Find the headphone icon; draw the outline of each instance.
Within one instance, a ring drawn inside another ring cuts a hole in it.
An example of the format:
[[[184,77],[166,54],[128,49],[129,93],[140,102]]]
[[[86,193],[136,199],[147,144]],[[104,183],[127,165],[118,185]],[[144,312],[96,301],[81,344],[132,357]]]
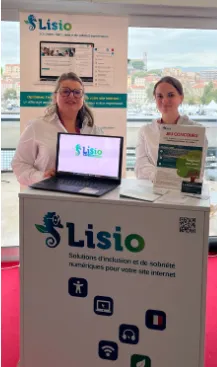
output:
[[[122,339],[125,340],[136,341],[136,335],[134,331],[130,329],[125,329],[122,334]]]

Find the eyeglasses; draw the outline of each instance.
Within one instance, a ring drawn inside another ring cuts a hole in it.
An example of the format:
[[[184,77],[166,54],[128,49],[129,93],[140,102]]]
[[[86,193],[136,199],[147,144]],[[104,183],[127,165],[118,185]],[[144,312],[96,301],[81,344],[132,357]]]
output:
[[[58,92],[59,92],[62,97],[69,97],[71,93],[72,93],[74,97],[79,99],[80,98],[82,97],[84,93],[82,89],[73,89],[73,90],[69,88],[60,88]]]

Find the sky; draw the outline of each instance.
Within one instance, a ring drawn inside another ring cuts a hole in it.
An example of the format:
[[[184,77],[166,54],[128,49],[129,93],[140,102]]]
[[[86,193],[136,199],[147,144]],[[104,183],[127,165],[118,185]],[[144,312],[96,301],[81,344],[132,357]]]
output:
[[[205,30],[183,29],[141,28],[130,28],[128,38],[129,42],[128,47],[128,58],[143,58],[143,52],[147,52],[147,64],[148,70],[169,67],[181,66],[182,67],[190,67],[194,66],[199,67],[217,67],[217,30]]]
[[[129,28],[128,45],[128,58],[143,58],[143,53],[147,51],[147,64],[148,70],[153,69],[161,69],[167,67],[217,67],[217,30],[173,29],[150,28]],[[1,65],[3,66],[7,63],[20,63],[19,30],[19,22],[2,22],[1,33]]]
[[[3,66],[7,63],[8,64],[19,64],[20,62],[20,37],[19,33],[20,29],[19,22],[9,22],[1,21],[1,66]]]

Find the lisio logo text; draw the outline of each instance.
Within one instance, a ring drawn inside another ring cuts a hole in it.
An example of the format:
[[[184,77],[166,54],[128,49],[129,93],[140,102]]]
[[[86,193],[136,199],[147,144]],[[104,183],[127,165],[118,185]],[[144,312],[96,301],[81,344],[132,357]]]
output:
[[[70,31],[72,28],[72,24],[68,22],[64,23],[62,20],[56,21],[51,21],[51,19],[47,19],[45,22],[42,18],[37,19],[34,14],[30,14],[27,19],[24,22],[29,25],[29,29],[30,31],[34,31],[38,24],[38,29],[41,30],[46,30],[51,31],[49,30],[58,31]]]
[[[78,143],[75,147],[75,154],[76,156],[80,156],[82,154],[84,156],[92,157],[97,158],[101,158],[103,153],[103,151],[101,149],[93,148],[89,146],[88,147],[82,146],[79,144]]]
[[[122,252],[125,250],[135,253],[141,252],[145,248],[145,243],[144,238],[140,235],[135,233],[131,233],[124,237],[121,230],[121,226],[115,226],[115,230],[113,232],[105,231],[99,231],[95,233],[94,229],[93,224],[88,224],[86,229],[81,239],[76,239],[76,233],[75,224],[71,222],[67,222],[66,227],[68,231],[68,246],[73,247],[80,248],[84,248],[86,247],[93,250],[97,248],[101,250],[108,250],[113,248],[115,251]],[[39,232],[44,233],[48,233],[52,236],[46,238],[45,243],[48,247],[53,248],[57,247],[60,243],[61,237],[56,228],[64,228],[61,222],[60,216],[55,213],[57,212],[49,212],[43,217],[44,225],[35,224],[35,226]]]

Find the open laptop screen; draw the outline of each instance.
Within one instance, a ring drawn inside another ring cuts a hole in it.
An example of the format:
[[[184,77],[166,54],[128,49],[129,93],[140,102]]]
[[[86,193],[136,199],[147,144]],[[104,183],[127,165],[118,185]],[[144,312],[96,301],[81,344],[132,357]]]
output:
[[[123,144],[123,139],[122,137],[86,135],[62,133],[58,133],[57,160],[56,166],[57,172],[99,177],[103,177],[115,179],[120,179],[121,175],[122,156]]]

